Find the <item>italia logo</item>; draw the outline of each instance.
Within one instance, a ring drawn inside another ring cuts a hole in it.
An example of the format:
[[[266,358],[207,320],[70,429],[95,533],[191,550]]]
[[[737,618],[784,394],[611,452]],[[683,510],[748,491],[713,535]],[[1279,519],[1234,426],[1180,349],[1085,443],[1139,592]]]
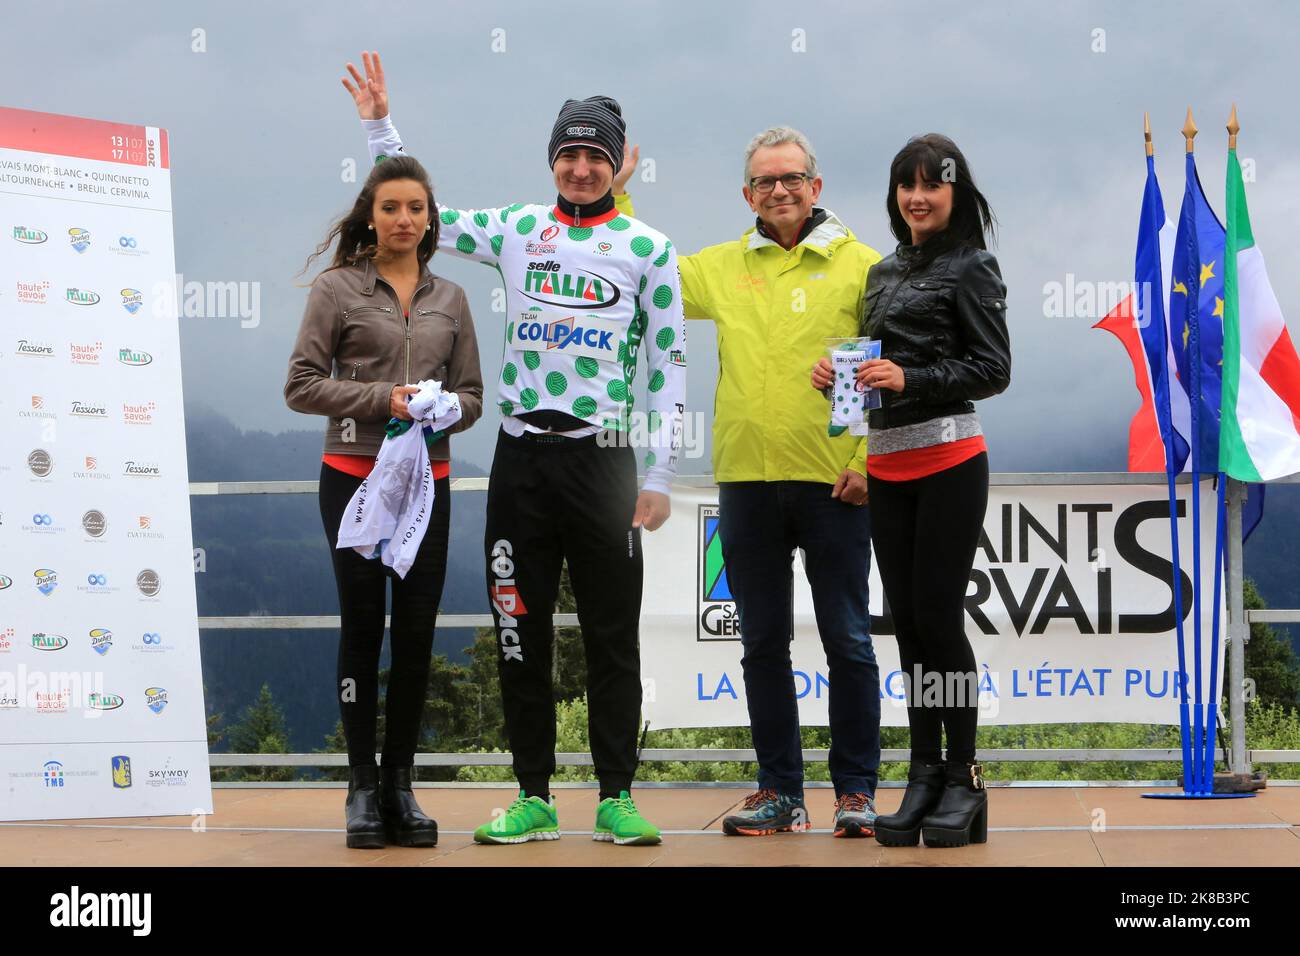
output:
[[[87,306],[96,305],[101,301],[101,297],[95,292],[86,290],[80,290],[74,287],[71,287],[66,290],[65,298],[69,303],[78,305]]]
[[[61,650],[67,646],[68,642],[67,638],[60,635],[48,634],[43,632],[33,633],[31,639],[31,644],[34,649],[45,651],[56,651]]]
[[[88,708],[98,710],[112,710],[120,708],[124,704],[124,700],[120,695],[108,694],[90,693],[88,700]]]
[[[612,307],[620,300],[620,292],[616,284],[606,277],[584,270],[575,273],[561,272],[561,263],[551,260],[541,263],[530,263],[526,272],[522,294],[533,301],[575,309],[595,309]]]
[[[152,363],[153,357],[147,352],[125,348],[121,348],[119,351],[118,359],[122,364],[130,366],[144,366]]]
[[[13,226],[13,239],[19,242],[27,244],[39,244],[47,241],[48,235],[43,231],[31,229],[21,226]]]

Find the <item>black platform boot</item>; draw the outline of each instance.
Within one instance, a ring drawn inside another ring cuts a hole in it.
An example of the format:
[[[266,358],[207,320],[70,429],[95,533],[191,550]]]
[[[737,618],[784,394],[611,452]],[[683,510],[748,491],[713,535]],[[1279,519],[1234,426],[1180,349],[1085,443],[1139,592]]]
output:
[[[437,823],[422,812],[412,790],[411,782],[412,768],[383,765],[380,769],[379,805],[385,832],[390,843],[405,847],[432,847],[437,845]]]
[[[910,765],[907,786],[899,810],[895,813],[877,817],[875,824],[875,837],[880,844],[893,847],[916,846],[920,839],[922,819],[935,808],[944,790],[945,778],[945,767],[944,763],[928,764],[913,760]]]
[[[922,837],[927,847],[957,847],[987,842],[987,794],[980,764],[976,763],[947,764],[946,772],[947,782],[937,807],[922,820]]]
[[[350,779],[345,807],[346,821],[346,844],[348,848],[376,849],[385,847],[384,828],[379,809],[378,770],[376,766],[350,766]]]

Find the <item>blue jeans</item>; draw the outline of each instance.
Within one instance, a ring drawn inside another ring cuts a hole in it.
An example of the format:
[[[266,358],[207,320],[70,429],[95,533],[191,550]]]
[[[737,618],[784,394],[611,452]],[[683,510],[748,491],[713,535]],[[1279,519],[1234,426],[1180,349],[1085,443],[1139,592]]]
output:
[[[869,632],[868,579],[870,564],[870,523],[868,507],[850,505],[831,497],[831,485],[811,482],[720,482],[720,534],[727,576],[740,620],[743,671],[752,735],[759,765],[758,786],[794,796],[803,792],[803,764],[795,682],[790,653],[792,613],[792,552],[803,549],[818,630],[827,656],[831,738],[829,768],[837,796],[850,792],[875,793],[880,755],[880,695],[879,672]]]

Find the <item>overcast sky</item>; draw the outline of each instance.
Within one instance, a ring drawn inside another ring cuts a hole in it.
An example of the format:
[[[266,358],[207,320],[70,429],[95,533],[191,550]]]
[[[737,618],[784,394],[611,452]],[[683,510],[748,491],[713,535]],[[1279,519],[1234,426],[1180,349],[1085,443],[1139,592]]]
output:
[[[772,124],[795,124],[813,140],[825,179],[822,202],[883,255],[894,247],[883,205],[889,160],[911,134],[939,130],[957,141],[1002,224],[997,252],[1008,289],[1014,373],[1009,391],[980,405],[995,471],[1061,469],[1081,447],[1105,447],[1122,470],[1128,420],[1138,404],[1130,367],[1116,340],[1091,328],[1100,315],[1045,317],[1046,283],[1131,281],[1136,227],[1143,183],[1142,112],[1151,111],[1161,183],[1170,215],[1176,217],[1183,186],[1181,127],[1188,104],[1196,111],[1200,173],[1211,203],[1222,215],[1227,115],[1235,100],[1243,127],[1238,154],[1255,161],[1257,182],[1247,185],[1254,230],[1294,337],[1300,338],[1300,281],[1293,225],[1300,216],[1300,132],[1294,103],[1300,77],[1294,47],[1300,13],[1289,3],[1012,3],[568,2],[188,3],[133,1],[129,6],[101,3],[11,4],[0,43],[8,79],[2,105],[163,127],[170,130],[177,268],[188,280],[261,283],[261,322],[243,329],[238,318],[181,320],[186,401],[214,407],[242,426],[276,430],[323,425],[287,410],[281,397],[286,365],[305,301],[302,262],[360,188],[340,175],[349,157],[366,170],[365,139],[339,77],[363,47],[383,52],[397,125],[410,151],[430,168],[440,201],[463,207],[554,199],[544,148],[562,100],[602,92],[620,99],[632,139],[655,164],[656,182],[632,182],[638,214],[686,252],[739,236],[753,221],[740,195],[742,152],[751,135]],[[485,381],[496,381],[502,316],[491,311],[494,271],[440,254],[432,268],[467,287],[481,342]],[[718,369],[712,327],[696,322],[690,328],[689,408],[710,411]],[[497,419],[490,410],[482,423],[456,440],[456,455],[488,466]],[[706,457],[686,470],[709,471]],[[197,29],[207,50],[194,52]]]

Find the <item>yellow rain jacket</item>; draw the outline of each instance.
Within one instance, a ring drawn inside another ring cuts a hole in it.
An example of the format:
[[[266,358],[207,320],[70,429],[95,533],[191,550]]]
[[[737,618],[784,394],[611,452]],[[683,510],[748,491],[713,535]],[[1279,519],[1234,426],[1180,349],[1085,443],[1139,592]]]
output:
[[[678,258],[685,318],[715,321],[720,362],[713,421],[713,468],[715,481],[806,481],[833,484],[846,467],[865,476],[866,437],[845,433],[833,438],[827,434],[831,404],[810,385],[811,368],[819,358],[827,356],[826,339],[857,336],[869,268],[882,257],[857,239],[837,217],[831,213],[789,252],[751,227],[739,240],[718,244]],[[620,212],[633,216],[630,195],[615,196]]]

